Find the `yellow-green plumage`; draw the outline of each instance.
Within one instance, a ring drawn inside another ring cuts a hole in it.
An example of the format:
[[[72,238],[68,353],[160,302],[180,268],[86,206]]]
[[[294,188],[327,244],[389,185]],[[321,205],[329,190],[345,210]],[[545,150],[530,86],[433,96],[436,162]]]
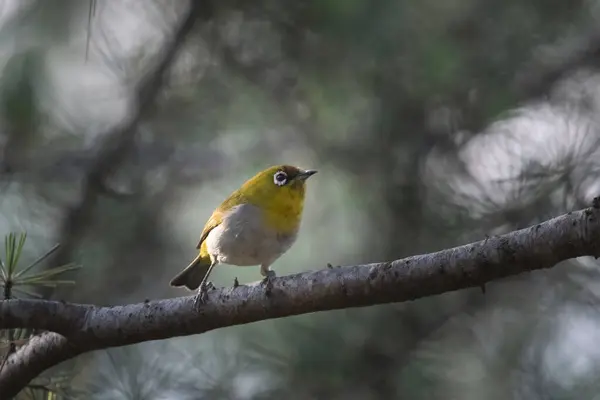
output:
[[[305,193],[305,180],[317,171],[305,171],[293,166],[283,165],[267,168],[247,181],[237,190],[230,194],[213,213],[205,225],[197,245],[198,255],[190,264],[171,281],[171,286],[185,286],[192,290],[197,288],[210,272],[212,266],[221,263],[243,266],[250,265],[261,265],[261,274],[268,276],[275,275],[269,268],[272,263],[291,247],[295,241],[302,217]],[[275,181],[283,176],[286,176],[286,183]]]

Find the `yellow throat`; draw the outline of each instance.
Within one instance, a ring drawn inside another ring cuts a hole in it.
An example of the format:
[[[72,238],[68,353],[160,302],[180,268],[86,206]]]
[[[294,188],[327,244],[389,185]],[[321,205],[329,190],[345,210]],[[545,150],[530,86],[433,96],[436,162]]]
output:
[[[262,209],[265,215],[265,224],[279,233],[286,234],[295,232],[300,226],[304,204],[305,192],[305,180],[295,178],[304,172],[295,167],[283,165],[268,168],[248,180],[222,204],[223,209],[227,209],[241,203],[247,203],[252,204]],[[288,184],[277,185],[274,179],[278,171],[282,171],[289,180]]]

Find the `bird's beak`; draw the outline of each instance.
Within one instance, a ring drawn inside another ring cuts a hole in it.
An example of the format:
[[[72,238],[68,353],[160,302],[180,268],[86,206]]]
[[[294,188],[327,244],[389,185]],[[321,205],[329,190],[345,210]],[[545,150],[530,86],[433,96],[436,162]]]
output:
[[[310,177],[311,176],[317,173],[317,171],[315,170],[306,170],[298,174],[297,175],[295,179],[302,181],[304,181]]]

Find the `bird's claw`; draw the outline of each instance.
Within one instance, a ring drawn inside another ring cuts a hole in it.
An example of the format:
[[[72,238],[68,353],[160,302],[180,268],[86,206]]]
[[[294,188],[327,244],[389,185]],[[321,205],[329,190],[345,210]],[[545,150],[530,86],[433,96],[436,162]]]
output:
[[[197,311],[199,309],[201,305],[205,304],[207,299],[207,294],[206,289],[202,290],[199,290],[195,297],[194,298],[194,307]]]
[[[266,275],[261,282],[261,284],[265,286],[265,292],[268,297],[271,293],[273,286],[273,281],[276,276],[275,272],[272,270],[268,270]]]
[[[208,291],[211,290],[215,289],[215,287],[212,282],[208,281],[199,287],[198,291],[195,297],[194,298],[194,307],[197,309],[202,305],[206,303],[208,299]]]
[[[276,275],[275,271],[271,270],[267,270],[269,271],[266,271],[265,276],[262,281],[264,283],[265,283],[272,280],[272,279],[276,277]]]

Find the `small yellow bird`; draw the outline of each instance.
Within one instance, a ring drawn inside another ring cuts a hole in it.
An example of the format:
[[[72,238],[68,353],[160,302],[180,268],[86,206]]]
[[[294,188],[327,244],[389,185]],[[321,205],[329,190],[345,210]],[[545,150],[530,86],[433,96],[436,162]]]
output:
[[[290,165],[271,166],[260,172],[246,182],[222,202],[207,221],[201,234],[197,247],[199,254],[188,266],[171,280],[170,285],[176,287],[184,286],[191,290],[199,289],[195,299],[196,303],[203,302],[206,294],[207,280],[215,265],[222,263],[239,266],[247,266],[260,265],[260,270],[265,282],[276,275],[269,267],[291,247],[296,240],[301,221],[305,195],[305,181],[318,171],[312,170],[303,170]]]

